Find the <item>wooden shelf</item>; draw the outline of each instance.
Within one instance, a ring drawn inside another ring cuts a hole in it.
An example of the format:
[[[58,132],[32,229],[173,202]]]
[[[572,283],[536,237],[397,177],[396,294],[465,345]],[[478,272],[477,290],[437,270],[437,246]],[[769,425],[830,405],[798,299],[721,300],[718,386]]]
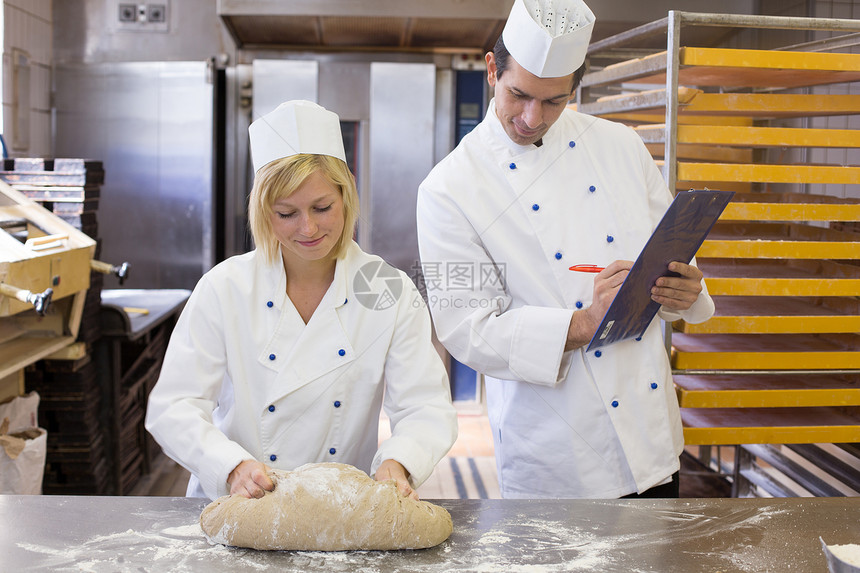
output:
[[[672,337],[672,366],[678,370],[716,371],[721,370],[839,370],[860,369],[860,334],[740,334],[693,334],[675,333]]]
[[[697,253],[697,257],[729,258],[802,259],[836,259],[841,260],[860,259],[860,245],[854,233],[839,231],[797,223],[725,223],[719,222],[713,228],[707,239]]]
[[[766,444],[835,443],[855,443],[860,441],[860,414],[853,408],[685,408],[681,412],[685,441],[689,445],[747,444],[751,443]]]
[[[836,259],[860,259],[860,243],[797,241],[770,241],[759,239],[729,241],[709,240],[705,241],[696,256],[709,257],[768,258],[789,258],[818,259],[828,257]]]
[[[716,311],[714,316],[704,323],[690,324],[680,321],[673,324],[677,331],[689,334],[774,334],[855,333],[860,332],[860,299],[853,298],[823,297],[714,296]]]
[[[21,337],[3,344],[0,348],[0,378],[3,378],[71,344],[75,341],[75,336],[65,336],[39,337],[31,336],[29,337]]]
[[[860,279],[829,279],[825,280],[819,277],[807,279],[775,279],[753,278],[706,278],[706,284],[711,295],[757,296],[855,296],[860,286]]]
[[[716,161],[722,163],[751,163],[753,160],[753,150],[750,148],[746,148],[723,146],[714,146],[679,143],[676,147],[676,154],[678,159],[696,161]],[[662,158],[664,155],[664,146],[661,144],[650,144],[646,143],[646,147],[653,158]]]
[[[860,179],[860,166],[814,165],[739,164],[684,162],[678,161],[678,178],[687,181],[720,181],[786,183],[856,184]]]
[[[679,83],[686,86],[741,88],[771,87],[788,88],[860,81],[860,54],[852,54],[682,47],[679,53]],[[623,82],[651,84],[664,84],[667,66],[667,52],[663,51],[643,58],[625,61],[585,75],[582,81],[583,87],[587,88]]]
[[[778,259],[722,259],[698,258],[697,264],[704,274],[709,293],[713,295],[746,296],[841,297],[855,297],[860,290],[860,266],[840,263],[826,260]]]
[[[681,408],[756,408],[789,407],[854,406],[860,406],[860,375],[806,374],[787,375],[748,374],[744,375],[678,375],[674,377]]]
[[[769,119],[811,117],[860,114],[860,95],[779,94],[747,93],[706,93],[700,90],[691,90],[697,92],[684,101],[679,99],[678,114],[683,115],[737,117],[756,119]],[[667,100],[665,88],[599,98],[596,102],[581,104],[580,111],[593,115],[605,116],[611,114],[653,112],[665,114]]]
[[[860,221],[860,199],[840,198],[820,195],[793,193],[750,193],[735,195],[719,219],[723,221]]]
[[[677,125],[677,143],[682,144],[737,146],[747,148],[786,147],[851,148],[860,147],[860,131],[843,129],[788,128],[714,125]],[[634,128],[646,144],[664,144],[666,131],[663,123],[652,125],[641,125]]]
[[[675,381],[681,406],[685,408],[741,408],[852,406],[860,406],[860,375],[805,374],[801,375],[779,375],[748,374],[731,376],[725,375],[698,376],[694,375],[675,375]]]
[[[679,115],[677,119],[678,125],[722,126],[751,127],[755,121],[749,117],[721,115],[700,115],[689,113]],[[637,126],[641,124],[663,124],[665,120],[665,113],[659,113],[655,111],[648,111],[644,112],[625,112],[599,115],[601,117],[618,122]],[[570,105],[569,107],[576,109],[577,105]]]

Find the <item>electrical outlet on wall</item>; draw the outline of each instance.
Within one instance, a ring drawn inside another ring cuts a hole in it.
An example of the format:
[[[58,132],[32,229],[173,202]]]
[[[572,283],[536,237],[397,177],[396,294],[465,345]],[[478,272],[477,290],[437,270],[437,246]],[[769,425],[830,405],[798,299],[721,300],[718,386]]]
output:
[[[162,23],[166,22],[166,13],[167,11],[166,4],[161,3],[147,4],[147,20],[152,23]]]
[[[132,3],[120,3],[118,6],[118,10],[119,22],[126,23],[132,23],[137,21],[137,5]]]
[[[169,0],[164,0],[154,3],[131,2],[119,0],[106,0],[114,5],[110,8],[110,13],[116,14],[115,24],[117,29],[122,30],[152,32],[168,32]]]

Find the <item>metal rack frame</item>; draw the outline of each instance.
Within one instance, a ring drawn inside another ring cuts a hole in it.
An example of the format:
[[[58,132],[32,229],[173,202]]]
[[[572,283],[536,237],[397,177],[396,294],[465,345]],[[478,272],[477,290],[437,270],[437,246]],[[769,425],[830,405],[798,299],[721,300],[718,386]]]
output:
[[[664,177],[670,190],[674,191],[677,181],[677,155],[676,148],[678,113],[678,98],[681,39],[682,28],[698,26],[761,29],[799,29],[838,32],[858,32],[835,38],[787,47],[783,49],[805,49],[812,45],[818,51],[846,47],[846,39],[860,44],[860,21],[847,19],[809,18],[698,13],[671,10],[668,16],[593,43],[588,47],[587,58],[627,45],[634,41],[664,33],[668,36],[666,46],[668,61],[666,72],[666,87],[667,99],[665,124],[666,128],[664,159]],[[581,85],[576,94],[577,105],[583,104],[583,90],[591,86]],[[618,59],[624,59],[630,56],[630,52],[618,53]]]

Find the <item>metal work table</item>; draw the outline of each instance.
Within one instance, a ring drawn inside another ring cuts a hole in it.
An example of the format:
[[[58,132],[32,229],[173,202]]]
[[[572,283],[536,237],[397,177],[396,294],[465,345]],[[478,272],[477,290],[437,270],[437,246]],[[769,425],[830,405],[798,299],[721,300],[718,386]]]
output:
[[[101,291],[102,315],[102,332],[105,336],[125,338],[129,340],[137,340],[165,321],[179,314],[192,291],[184,289],[105,289]],[[144,313],[127,310],[131,308],[147,311]]]
[[[827,565],[818,536],[829,544],[860,543],[860,498],[702,499],[652,500],[443,500],[435,502],[449,510],[454,521],[454,534],[443,544],[427,550],[382,552],[269,552],[210,545],[199,528],[198,517],[207,500],[190,498],[134,497],[0,496],[0,554],[4,571],[54,570],[119,571],[223,571],[254,570],[350,572],[429,572],[480,571],[484,573],[607,571],[642,572],[827,572]]]

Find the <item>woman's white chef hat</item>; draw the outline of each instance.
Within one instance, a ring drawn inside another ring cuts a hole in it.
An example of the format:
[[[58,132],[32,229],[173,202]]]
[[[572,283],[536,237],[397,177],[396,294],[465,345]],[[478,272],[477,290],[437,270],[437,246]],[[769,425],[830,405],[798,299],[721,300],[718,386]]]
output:
[[[299,154],[314,154],[327,155],[346,161],[339,117],[334,113],[312,102],[303,100],[293,100],[282,103],[274,110],[251,123],[249,130],[251,155],[255,173],[262,167],[274,160]]]
[[[582,0],[515,0],[502,34],[505,45],[512,57],[525,69],[535,75],[542,78],[567,76],[577,70],[584,62],[595,19],[594,14]]]

